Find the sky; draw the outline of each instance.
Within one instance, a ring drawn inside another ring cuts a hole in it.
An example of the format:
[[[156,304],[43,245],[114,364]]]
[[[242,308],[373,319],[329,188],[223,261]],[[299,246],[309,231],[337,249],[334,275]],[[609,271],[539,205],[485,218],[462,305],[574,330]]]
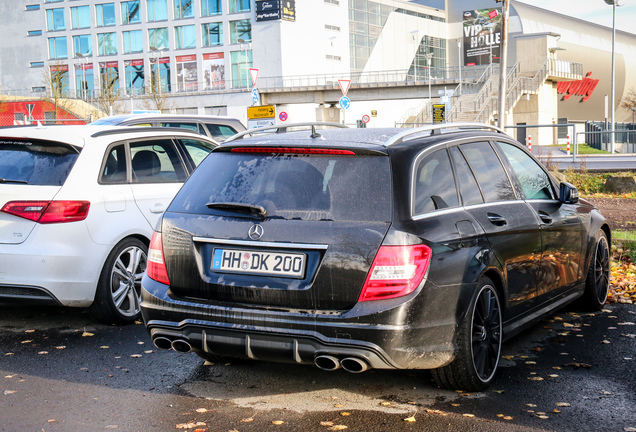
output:
[[[530,5],[557,12],[566,15],[603,25],[612,28],[612,6],[606,4],[604,0],[517,0]],[[616,7],[616,29],[636,34],[636,0],[620,0],[619,2],[622,6]]]

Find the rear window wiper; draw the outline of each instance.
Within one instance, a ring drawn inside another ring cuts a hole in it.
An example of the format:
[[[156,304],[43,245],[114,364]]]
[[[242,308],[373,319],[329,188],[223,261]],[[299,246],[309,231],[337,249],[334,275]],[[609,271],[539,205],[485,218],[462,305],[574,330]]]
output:
[[[248,213],[252,215],[264,216],[268,215],[266,210],[263,206],[242,203],[224,202],[211,202],[205,205],[212,209],[219,209],[224,210],[235,211],[244,213]]]
[[[15,183],[24,184],[28,184],[28,181],[20,180],[14,180],[10,179],[0,178],[0,183]]]

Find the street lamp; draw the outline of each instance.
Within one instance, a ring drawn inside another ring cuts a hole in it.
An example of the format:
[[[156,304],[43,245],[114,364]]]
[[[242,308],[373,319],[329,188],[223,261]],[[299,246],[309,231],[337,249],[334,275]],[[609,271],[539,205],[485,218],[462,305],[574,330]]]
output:
[[[613,18],[612,37],[612,46],[611,69],[611,119],[610,117],[611,124],[611,128],[610,133],[611,137],[610,146],[610,151],[613,155],[615,144],[615,75],[615,47],[616,25],[616,7],[621,5],[619,4],[619,0],[604,0],[607,5],[612,5]]]
[[[431,123],[434,123],[433,112],[431,93],[431,60],[434,54],[435,53],[431,52],[427,54],[426,53],[426,57],[428,68],[428,85],[429,89],[428,93],[429,99],[429,106],[431,118]]]

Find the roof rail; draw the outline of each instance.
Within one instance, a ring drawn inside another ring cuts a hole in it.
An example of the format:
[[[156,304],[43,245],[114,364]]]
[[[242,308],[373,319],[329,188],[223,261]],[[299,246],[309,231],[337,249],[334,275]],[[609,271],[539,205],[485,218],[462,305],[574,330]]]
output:
[[[433,135],[441,134],[443,129],[486,129],[506,134],[504,130],[495,126],[479,123],[444,123],[440,124],[432,125],[407,130],[394,136],[384,144],[386,147],[403,142],[406,137],[420,133],[430,131],[432,136]]]
[[[152,132],[172,132],[176,134],[181,133],[188,135],[195,135],[211,141],[219,142],[194,130],[185,128],[175,127],[147,126],[133,126],[111,125],[100,125],[92,127],[110,128],[93,133],[91,136],[93,138],[110,135],[115,135],[125,133]]]
[[[303,127],[311,127],[312,133],[312,137],[317,136],[315,130],[317,126],[323,126],[337,128],[348,128],[348,126],[339,123],[327,122],[304,122],[302,123],[293,123],[284,125],[280,124],[250,129],[240,132],[223,141],[223,143],[234,141],[246,135],[251,135],[271,130],[275,130],[275,133],[286,133],[288,128]]]

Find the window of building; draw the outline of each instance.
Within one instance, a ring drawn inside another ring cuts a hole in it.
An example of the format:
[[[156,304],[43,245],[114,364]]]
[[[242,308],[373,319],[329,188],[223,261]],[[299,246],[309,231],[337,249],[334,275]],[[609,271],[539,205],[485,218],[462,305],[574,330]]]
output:
[[[105,62],[105,67],[100,67],[100,77],[101,91],[103,95],[114,95],[118,94],[119,88],[119,82],[118,67],[110,64],[112,62]]]
[[[194,16],[194,11],[193,7],[192,0],[174,0],[174,19],[193,18]]]
[[[221,0],[201,0],[201,15],[206,16],[217,15],[222,13],[222,5]]]
[[[117,55],[117,36],[115,32],[110,33],[104,33],[98,34],[98,55]]]
[[[73,45],[74,49],[75,57],[83,57],[92,56],[92,39],[90,34],[84,35],[73,35]]]
[[[90,6],[86,6],[70,7],[71,13],[71,29],[91,28],[90,10]]]
[[[342,29],[338,26],[335,26],[326,24],[325,27],[325,29],[331,31],[340,32],[341,30]]]
[[[171,82],[170,77],[170,65],[169,58],[150,58],[151,66],[151,75],[150,92],[155,93],[162,94],[170,91],[170,86]]]
[[[67,41],[66,37],[55,37],[48,39],[49,47],[49,59],[64,59],[68,58]]]
[[[149,46],[158,50],[165,50],[169,49],[169,33],[168,28],[157,28],[153,29],[149,29],[148,32],[149,42]]]
[[[250,10],[250,0],[229,0],[229,13],[249,12]]]
[[[336,5],[340,5],[339,0],[324,0],[324,3]]]
[[[38,61],[34,62],[30,62],[30,67],[33,68],[37,68],[44,67],[44,62],[42,61]]]
[[[223,28],[222,23],[210,23],[202,24],[202,45],[205,47],[216,46],[223,45]]]
[[[42,86],[36,86],[31,88],[31,91],[37,93],[41,92],[45,92],[46,91],[46,87]]]
[[[38,36],[42,35],[42,30],[32,30],[28,31],[28,36]]]
[[[235,51],[231,52],[232,88],[246,88],[251,84],[249,70],[252,66],[252,50],[243,50],[241,51]]]
[[[136,30],[132,31],[126,31],[122,32],[123,44],[123,51],[125,54],[128,53],[143,52],[143,39],[142,30]]]
[[[128,95],[139,95],[144,93],[145,83],[144,69],[143,60],[134,60],[130,61],[125,61],[125,73],[126,91]]]
[[[85,63],[81,62],[75,64],[75,80],[76,90],[78,91],[78,95],[81,99],[85,100],[93,94],[95,89],[94,80],[93,63]]]
[[[66,29],[64,8],[58,8],[56,9],[49,9],[46,11],[47,17],[47,31],[58,31]]]
[[[185,26],[175,26],[175,49],[196,48],[196,38],[195,25],[189,25]]]
[[[147,0],[147,5],[148,21],[162,21],[168,19],[167,6],[167,0]]]
[[[115,10],[115,3],[106,3],[104,4],[99,4],[95,6],[96,10],[96,16],[97,26],[99,27],[116,25]]]
[[[64,0],[45,0],[44,3],[49,3],[60,2]]]
[[[69,78],[68,65],[59,64],[57,65],[51,65],[49,71],[47,80],[51,87],[51,91],[55,94],[59,96],[64,96],[68,92],[69,86]]]
[[[36,5],[27,5],[25,6],[25,10],[29,11],[38,10],[40,9],[40,5],[38,4],[34,4]]]
[[[140,9],[140,0],[136,0],[134,1],[123,1],[121,4],[122,20],[122,24],[128,24],[139,23],[141,22]]]
[[[247,42],[251,42],[252,39],[251,34],[251,23],[250,19],[243,19],[245,20],[230,21],[230,43],[235,44]]]

